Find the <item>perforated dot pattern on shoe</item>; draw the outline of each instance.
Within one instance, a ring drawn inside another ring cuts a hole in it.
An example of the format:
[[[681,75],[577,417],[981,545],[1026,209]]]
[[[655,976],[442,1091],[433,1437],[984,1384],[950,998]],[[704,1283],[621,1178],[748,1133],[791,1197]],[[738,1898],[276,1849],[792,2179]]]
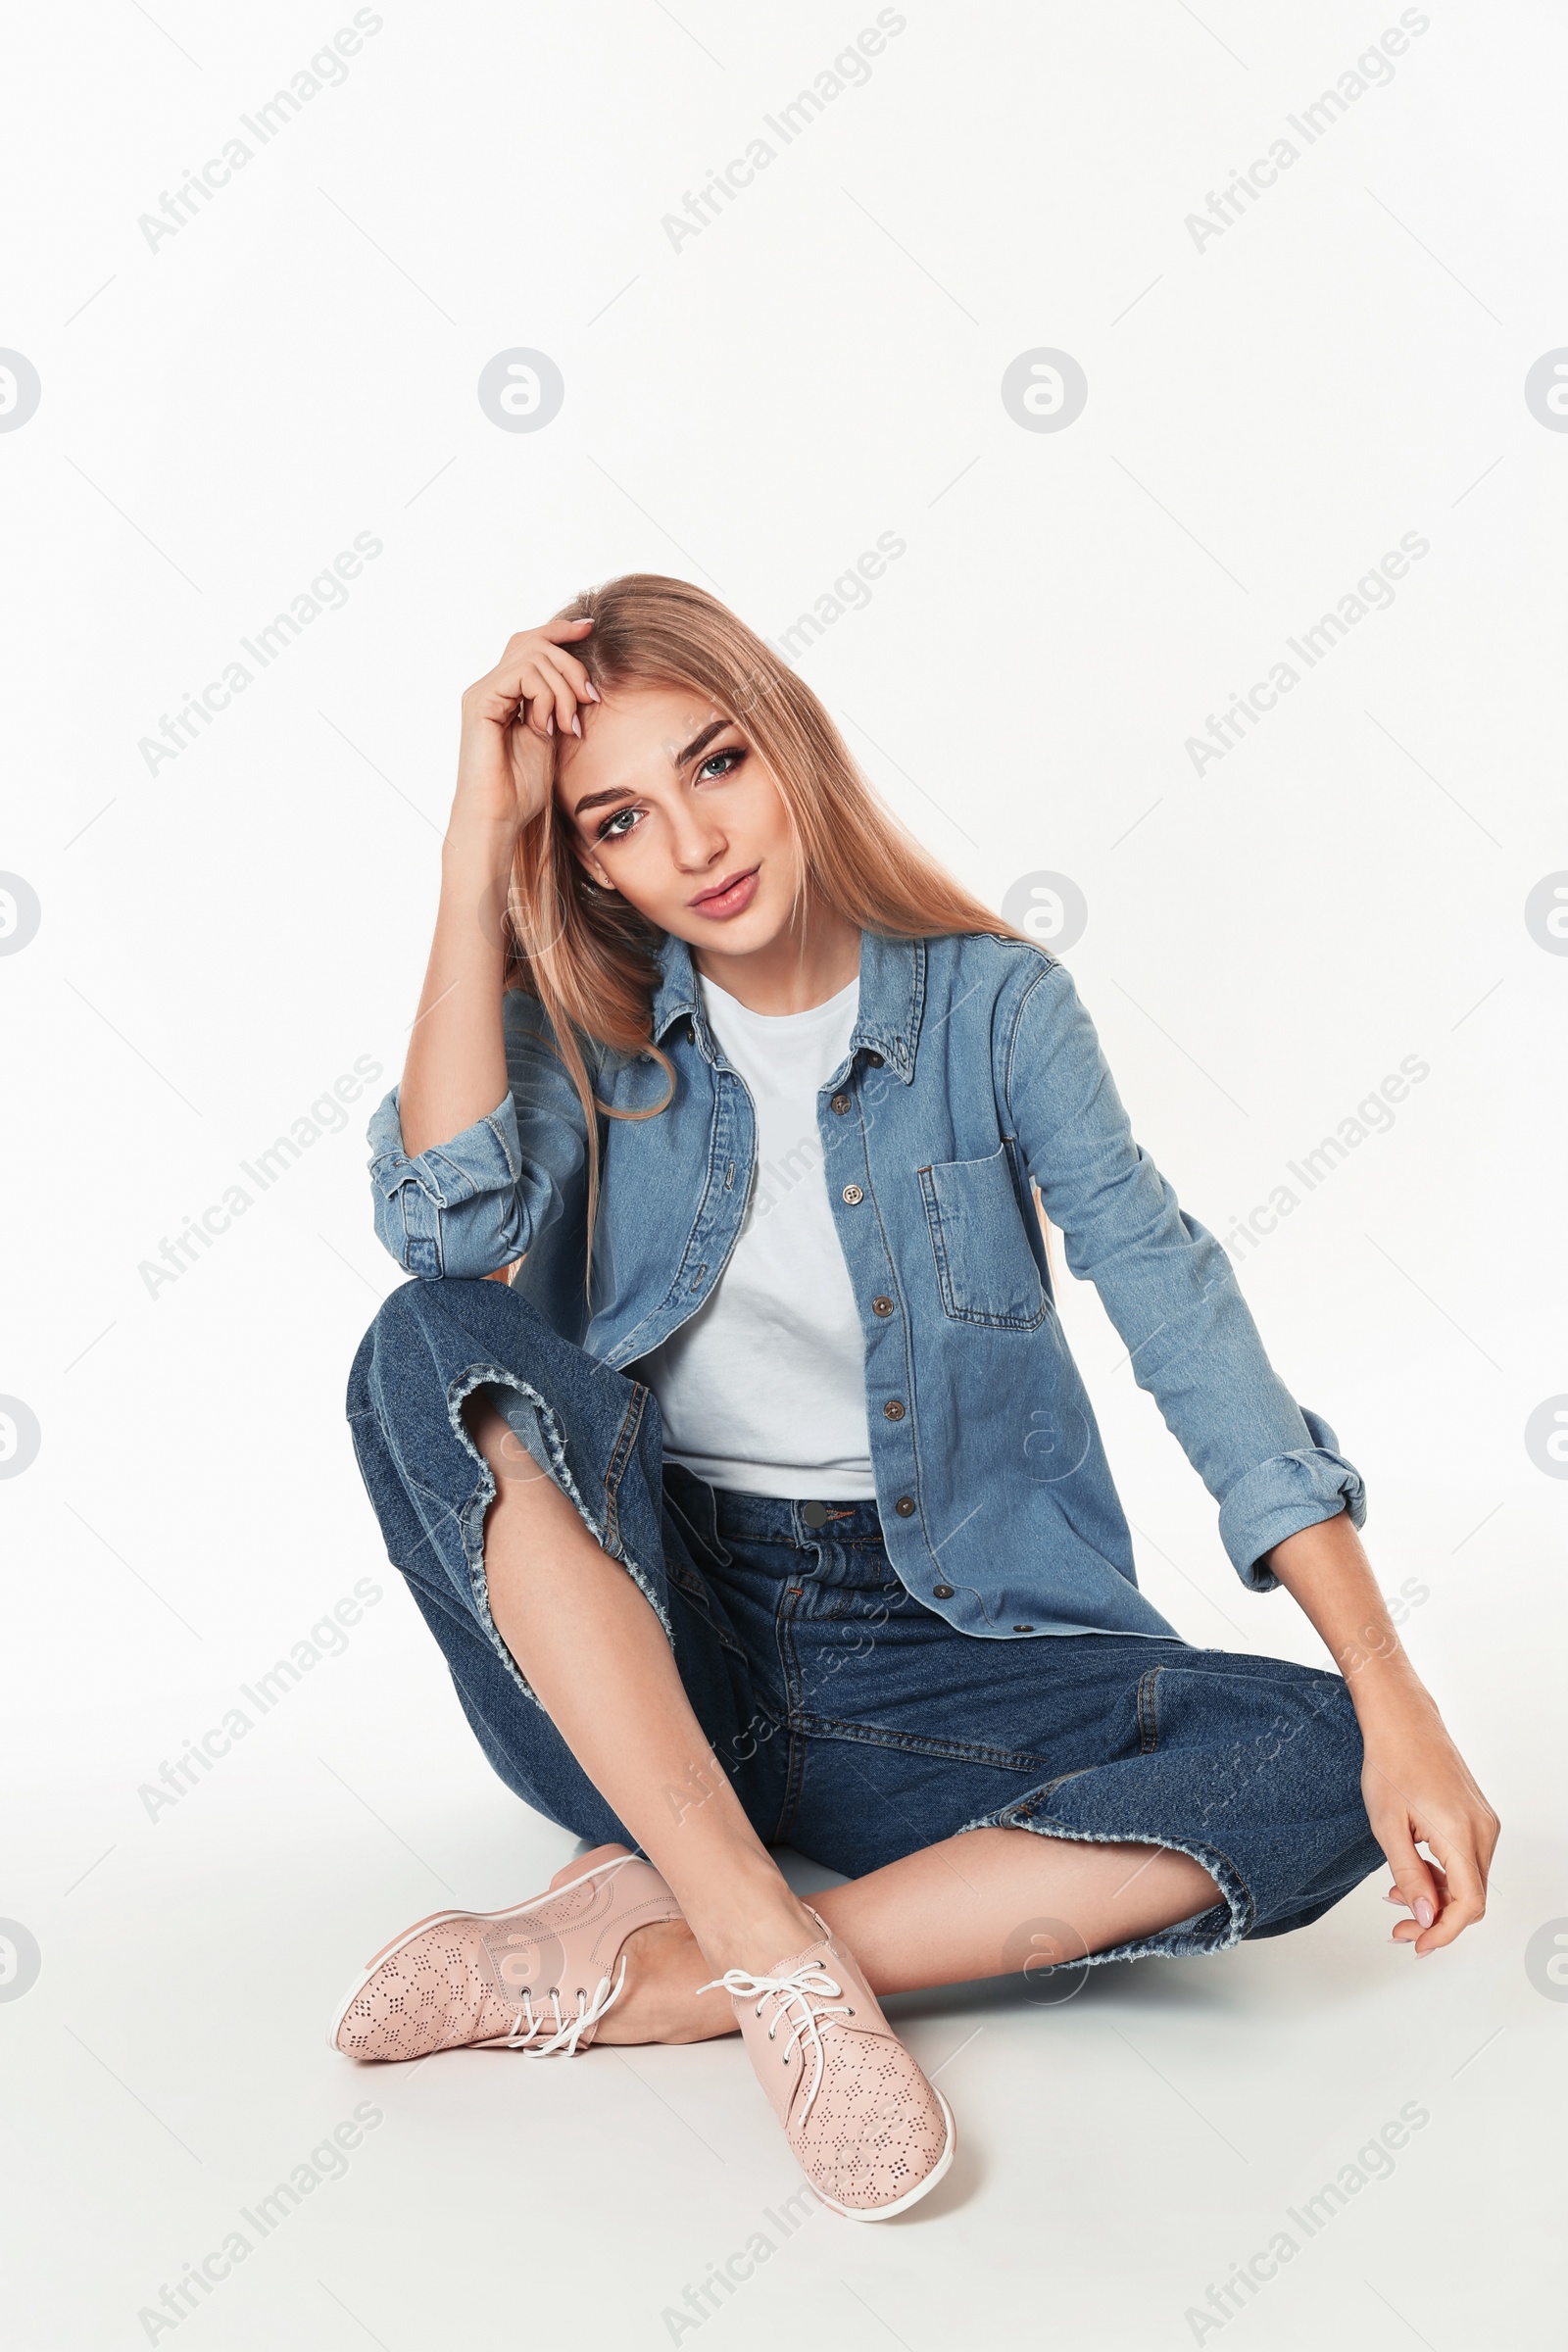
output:
[[[441,1924],[416,1938],[384,1960],[348,2007],[337,2034],[338,2048],[362,2059],[408,2060],[506,2031],[514,2011],[504,2014],[482,1947],[480,1922],[468,1920]]]
[[[915,2060],[902,2044],[881,2034],[842,2029],[824,2034],[822,2046],[823,2074],[804,2125],[792,2121],[787,2132],[809,2180],[840,2204],[864,2209],[896,2202],[927,2176],[940,2161],[947,2142],[947,2124],[938,2098]]]
[[[597,1872],[501,1915],[462,1914],[424,1927],[382,1960],[347,2006],[335,2034],[337,2048],[365,2059],[406,2060],[443,2049],[514,2036],[521,2017],[524,2040],[544,2042],[611,1973],[623,1940],[641,1924],[679,1916],[674,1897],[648,1865],[638,1862],[602,1874]],[[539,2027],[532,2034],[525,2022],[530,2010]],[[572,2047],[589,2046],[592,2030]]]

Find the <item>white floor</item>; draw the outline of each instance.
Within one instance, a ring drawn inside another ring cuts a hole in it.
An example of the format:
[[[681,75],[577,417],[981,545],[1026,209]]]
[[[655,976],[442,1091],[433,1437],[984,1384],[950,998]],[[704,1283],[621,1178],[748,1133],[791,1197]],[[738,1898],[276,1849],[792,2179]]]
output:
[[[1515,1823],[1501,1895],[1480,1933],[1424,1964],[1392,1947],[1375,1882],[1309,1932],[1216,1959],[1093,1971],[1073,1996],[1047,2005],[1009,1984],[963,1987],[892,2004],[959,2118],[959,2151],[948,2181],[909,2217],[871,2230],[787,2205],[801,2182],[735,2040],[689,2050],[596,2051],[567,2064],[460,2051],[404,2069],[360,2069],[326,2049],[322,2027],[352,1969],[399,1924],[452,1898],[495,1905],[538,1886],[574,1849],[489,1780],[390,1582],[373,1638],[409,1710],[402,1721],[344,1717],[328,1664],[155,1824],[125,1810],[106,1855],[102,1792],[57,1788],[13,1879],[44,1955],[37,1983],[0,2012],[5,2072],[7,2352],[93,2352],[179,2335],[193,2347],[422,2347],[488,2336],[562,2349],[708,2342],[758,2347],[965,2346],[1010,2340],[1135,2346],[1209,2342],[1236,2327],[1255,2346],[1547,2345],[1561,2304],[1547,2265],[1560,2221],[1562,2006],[1535,1989],[1522,1963],[1528,1934],[1565,1904],[1544,1850]],[[175,2326],[160,2296],[215,2254],[217,2282]],[[1240,2312],[1208,2296],[1249,2261],[1263,2278]],[[705,2305],[686,2296],[728,2261],[739,2282]],[[1523,1767],[1531,1727],[1496,1725],[1496,1741]],[[275,2201],[266,2236],[256,2207],[291,2176],[309,2194]],[[339,2157],[330,2135],[358,2115],[360,2143]],[[249,2248],[231,2270],[220,2250],[237,2230]]]

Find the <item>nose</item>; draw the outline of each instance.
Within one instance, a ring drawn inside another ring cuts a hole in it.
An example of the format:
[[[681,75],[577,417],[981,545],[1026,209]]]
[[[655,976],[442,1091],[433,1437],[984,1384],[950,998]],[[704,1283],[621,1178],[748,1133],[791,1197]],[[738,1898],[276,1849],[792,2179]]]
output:
[[[722,829],[713,818],[689,803],[682,802],[673,813],[671,823],[674,863],[681,872],[703,873],[723,856],[727,847],[727,839]]]

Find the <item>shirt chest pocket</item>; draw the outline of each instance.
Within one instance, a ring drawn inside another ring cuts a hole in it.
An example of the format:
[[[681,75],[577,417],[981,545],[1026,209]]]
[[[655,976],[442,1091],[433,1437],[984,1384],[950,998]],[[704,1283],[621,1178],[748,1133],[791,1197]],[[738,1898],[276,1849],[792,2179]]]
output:
[[[951,1319],[996,1327],[1026,1330],[1039,1326],[1051,1305],[1028,1239],[1004,1143],[988,1157],[934,1164],[918,1171],[944,1310]]]

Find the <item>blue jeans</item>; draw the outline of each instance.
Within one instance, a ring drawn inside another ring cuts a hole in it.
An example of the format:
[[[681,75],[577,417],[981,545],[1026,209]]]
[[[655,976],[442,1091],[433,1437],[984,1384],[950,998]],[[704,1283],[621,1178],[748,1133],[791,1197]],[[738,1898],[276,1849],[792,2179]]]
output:
[[[355,1357],[346,1402],[359,1463],[389,1550],[446,1656],[466,1718],[503,1782],[538,1812],[584,1838],[637,1844],[567,1749],[498,1635],[489,1612],[481,1537],[495,1482],[463,1422],[463,1399],[485,1387],[530,1452],[572,1499],[597,1541],[637,1582],[660,1620],[714,1759],[662,1798],[676,1822],[727,1773],[758,1835],[854,1878],[971,1827],[1007,1824],[1050,1837],[1177,1847],[1210,1872],[1224,1900],[1194,1918],[1093,1958],[1208,1952],[1313,1922],[1382,1863],[1360,1797],[1361,1740],[1347,1687],[1336,1673],[1143,1635],[1070,1635],[1001,1641],[964,1636],[907,1592],[890,1566],[874,1502],[821,1505],[718,1491],[662,1456],[658,1404],[648,1388],[564,1340],[529,1301],[498,1282],[451,1279],[410,1282],[385,1300]]]

